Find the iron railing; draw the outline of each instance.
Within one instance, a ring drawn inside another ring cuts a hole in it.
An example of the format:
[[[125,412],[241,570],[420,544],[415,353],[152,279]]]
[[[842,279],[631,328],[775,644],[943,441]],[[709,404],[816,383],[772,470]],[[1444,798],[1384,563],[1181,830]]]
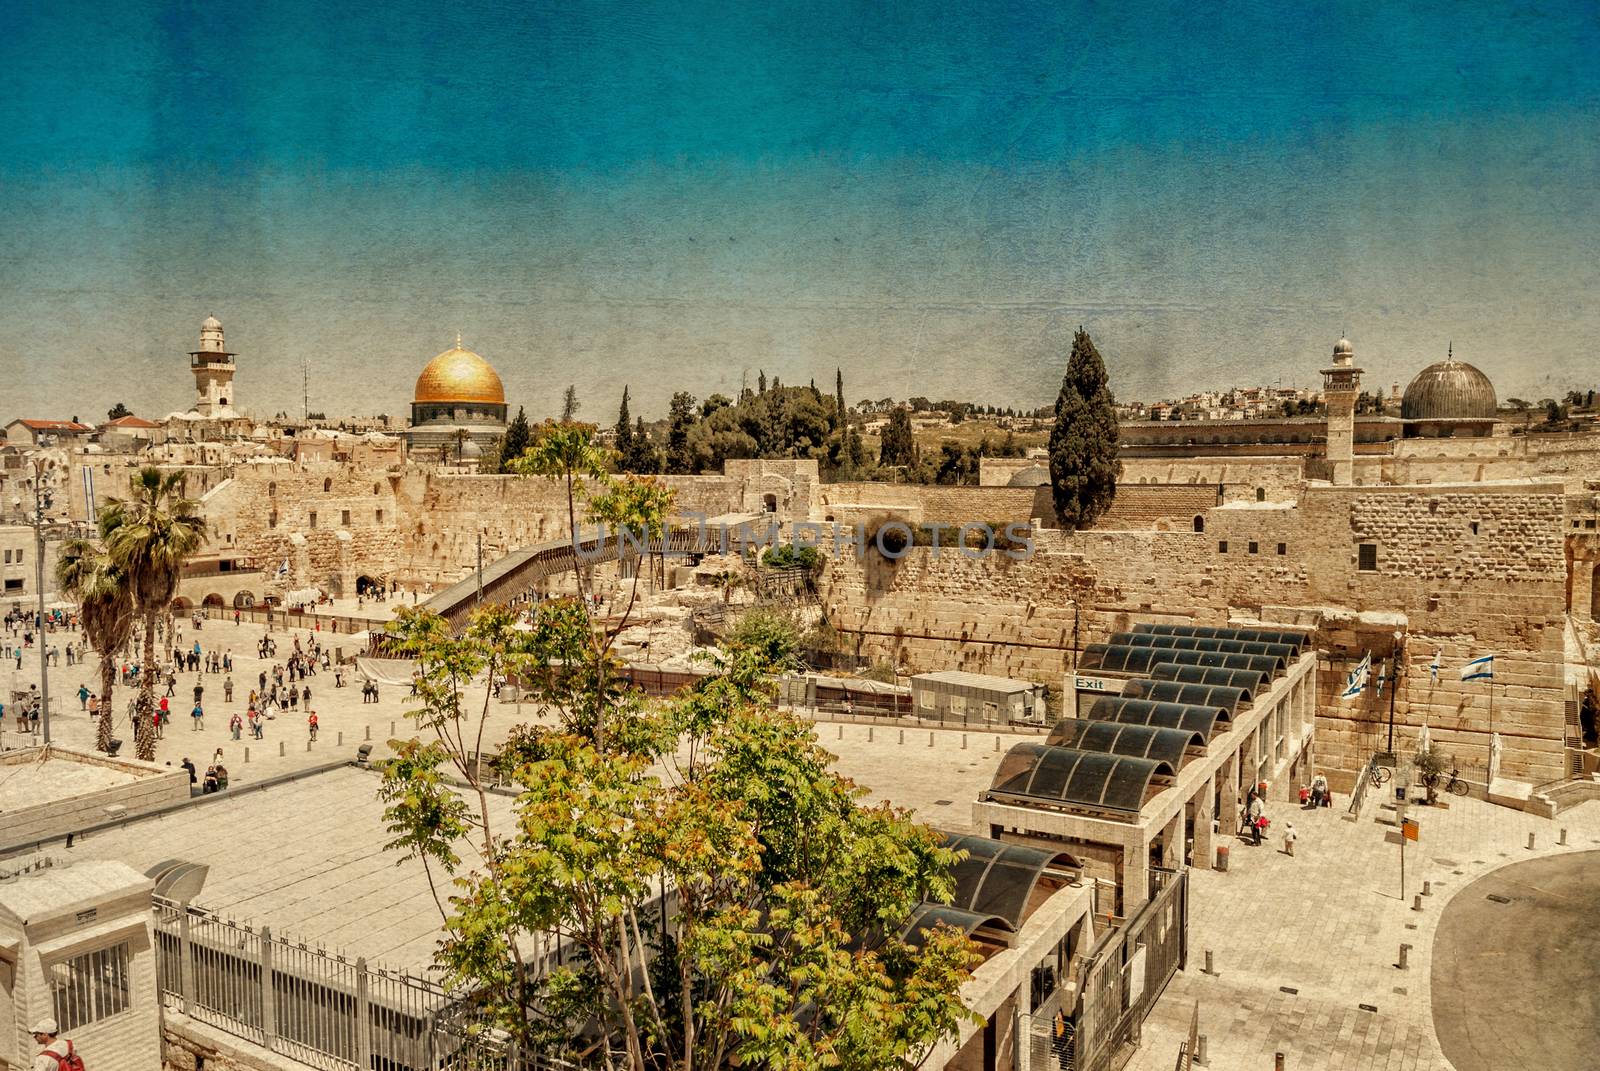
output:
[[[275,936],[269,928],[237,923],[205,910],[156,897],[154,911],[158,986],[163,1004],[251,1043],[325,1071],[380,1068],[390,1071],[555,1071],[575,1066],[560,1060],[520,1052],[502,1036],[477,1024],[468,1003],[453,996],[435,981]]]

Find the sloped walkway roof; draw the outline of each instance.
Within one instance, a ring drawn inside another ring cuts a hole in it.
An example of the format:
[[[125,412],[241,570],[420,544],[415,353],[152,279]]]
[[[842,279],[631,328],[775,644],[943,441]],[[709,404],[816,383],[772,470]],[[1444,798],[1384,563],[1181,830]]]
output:
[[[1047,738],[1049,744],[1082,750],[1155,759],[1166,762],[1175,769],[1180,767],[1190,746],[1205,747],[1206,737],[1201,733],[1190,730],[1112,721],[1066,718],[1057,722]]]

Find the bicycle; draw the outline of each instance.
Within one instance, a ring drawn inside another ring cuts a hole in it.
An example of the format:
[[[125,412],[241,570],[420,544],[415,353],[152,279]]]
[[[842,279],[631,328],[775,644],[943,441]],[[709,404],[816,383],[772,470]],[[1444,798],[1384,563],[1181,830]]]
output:
[[[1445,790],[1450,794],[1461,796],[1467,795],[1469,791],[1469,786],[1467,782],[1459,777],[1459,767],[1452,768]]]
[[[1379,766],[1375,764],[1369,768],[1369,781],[1373,787],[1378,787],[1389,781],[1392,777],[1392,773],[1388,768]]]

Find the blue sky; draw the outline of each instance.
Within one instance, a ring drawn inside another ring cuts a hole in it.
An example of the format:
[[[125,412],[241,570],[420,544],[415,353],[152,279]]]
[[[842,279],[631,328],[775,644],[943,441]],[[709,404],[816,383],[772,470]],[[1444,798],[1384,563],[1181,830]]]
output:
[[[1232,4],[1215,11],[1187,4],[534,4],[22,3],[0,10],[0,362],[8,371],[4,416],[97,414],[120,398],[147,414],[189,405],[186,357],[205,314],[219,315],[240,358],[239,402],[258,413],[299,408],[302,361],[311,365],[313,409],[402,413],[417,370],[459,332],[500,369],[512,400],[541,415],[575,382],[591,419],[610,418],[624,382],[647,414],[658,415],[672,389],[732,391],[757,371],[827,384],[842,365],[850,399],[918,394],[1030,406],[1052,400],[1074,325],[1097,337],[1120,396],[1148,397],[1264,380],[1311,383],[1340,331],[1349,331],[1370,381],[1388,388],[1454,347],[1512,395],[1596,385],[1600,238],[1600,16],[1593,4]]]

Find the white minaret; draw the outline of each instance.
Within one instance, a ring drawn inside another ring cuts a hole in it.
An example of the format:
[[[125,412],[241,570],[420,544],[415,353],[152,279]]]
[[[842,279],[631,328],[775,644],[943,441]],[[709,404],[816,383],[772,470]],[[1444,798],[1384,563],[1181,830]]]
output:
[[[1326,453],[1332,484],[1349,485],[1353,482],[1354,411],[1359,392],[1362,369],[1353,364],[1353,346],[1347,338],[1340,338],[1334,347],[1332,365],[1321,370],[1324,380],[1323,398],[1327,412],[1327,438]]]
[[[218,419],[236,417],[233,378],[236,367],[232,359],[237,355],[225,349],[222,323],[213,316],[208,316],[201,326],[199,348],[191,353],[191,369],[195,375],[197,394],[196,411],[203,417]]]

